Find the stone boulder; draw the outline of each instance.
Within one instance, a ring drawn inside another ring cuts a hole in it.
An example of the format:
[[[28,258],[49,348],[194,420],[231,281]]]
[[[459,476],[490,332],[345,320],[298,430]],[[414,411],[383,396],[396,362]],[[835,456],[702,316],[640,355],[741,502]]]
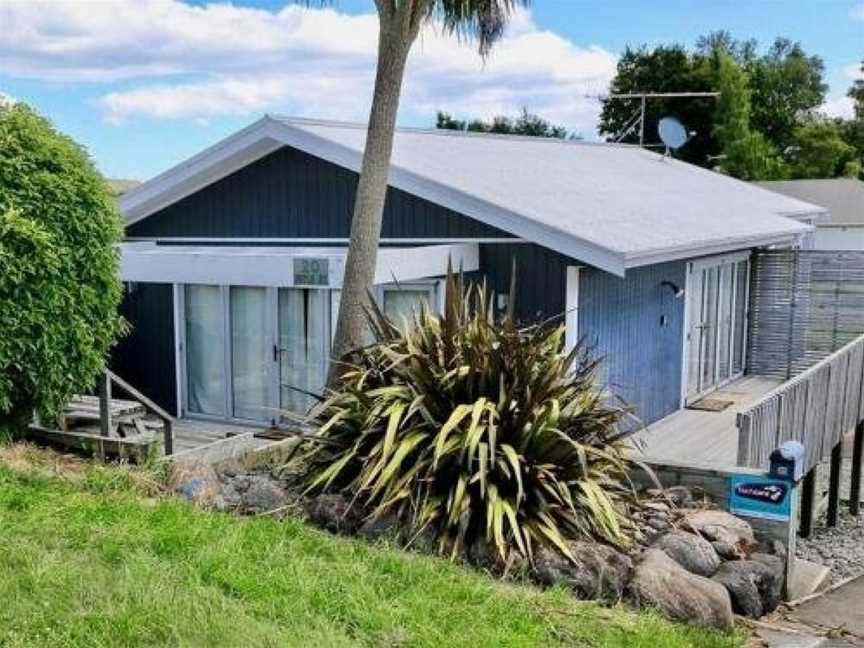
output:
[[[761,563],[768,567],[773,577],[768,582],[764,582],[760,593],[762,597],[763,605],[763,613],[767,614],[773,611],[778,607],[782,600],[785,581],[785,569],[786,565],[785,546],[781,543],[777,543],[783,548],[784,554],[781,556],[776,554],[756,553],[751,554],[750,560]]]
[[[781,565],[778,572],[765,562],[756,560],[738,560],[724,563],[713,577],[714,581],[724,586],[729,591],[734,612],[753,618],[759,618],[776,608],[779,603],[782,586],[783,570]]]
[[[682,528],[691,530],[712,542],[722,542],[737,548],[744,555],[748,554],[756,542],[753,530],[749,523],[727,512],[719,510],[697,510],[686,513],[682,519],[680,524]]]
[[[673,531],[661,537],[657,542],[655,546],[663,551],[672,559],[689,572],[706,577],[712,576],[720,566],[721,560],[711,543],[699,536],[681,531]]]
[[[321,494],[307,499],[303,502],[303,508],[307,517],[312,523],[333,533],[352,534],[358,530],[364,519],[363,513],[359,510],[360,506],[352,506],[348,499],[340,494]]]
[[[561,585],[571,589],[580,599],[600,599],[618,601],[623,597],[632,569],[632,560],[609,545],[592,542],[575,541],[567,544],[576,561],[572,561],[556,550],[545,547],[538,548],[534,553],[533,578],[541,584],[548,586]]]
[[[203,507],[212,507],[215,499],[220,495],[222,486],[216,473],[209,464],[199,463],[179,463],[173,465],[168,480],[169,487],[182,498]]]
[[[649,549],[645,553],[642,561],[637,566],[629,587],[630,598],[638,607],[655,608],[672,620],[728,631],[733,630],[734,620],[729,593],[721,584],[687,571],[659,549]]]
[[[264,474],[248,476],[245,489],[240,493],[241,503],[241,508],[244,513],[255,514],[274,512],[280,510],[288,504],[289,498],[284,489],[271,476]]]

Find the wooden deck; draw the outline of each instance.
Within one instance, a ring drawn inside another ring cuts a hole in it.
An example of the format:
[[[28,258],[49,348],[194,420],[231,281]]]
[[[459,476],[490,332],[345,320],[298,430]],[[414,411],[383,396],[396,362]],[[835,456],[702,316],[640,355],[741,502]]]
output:
[[[709,398],[733,401],[732,405],[721,412],[716,412],[682,409],[659,421],[634,435],[634,444],[642,450],[634,452],[637,457],[659,463],[672,463],[728,469],[734,467],[737,461],[738,435],[735,415],[784,382],[779,379],[760,376],[745,376],[710,394]]]
[[[209,420],[183,418],[177,419],[174,424],[175,446],[175,453],[196,448],[237,435],[255,432],[261,428]]]

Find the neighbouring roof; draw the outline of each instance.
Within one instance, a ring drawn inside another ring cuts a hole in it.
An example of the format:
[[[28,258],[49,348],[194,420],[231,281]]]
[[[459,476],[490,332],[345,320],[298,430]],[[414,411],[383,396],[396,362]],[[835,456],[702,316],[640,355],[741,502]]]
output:
[[[822,206],[829,212],[829,217],[819,223],[819,225],[837,226],[864,225],[864,182],[850,178],[835,178],[833,179],[810,179],[763,182],[757,183],[762,187],[798,199]]]
[[[632,146],[575,142],[526,137],[472,134],[451,131],[399,129],[396,134],[389,178],[390,185],[615,274],[623,275],[627,268],[789,240],[812,229],[794,218],[822,215],[823,208]],[[367,129],[356,124],[268,116],[122,196],[121,208],[129,223],[137,221],[286,144],[351,170],[359,171]]]

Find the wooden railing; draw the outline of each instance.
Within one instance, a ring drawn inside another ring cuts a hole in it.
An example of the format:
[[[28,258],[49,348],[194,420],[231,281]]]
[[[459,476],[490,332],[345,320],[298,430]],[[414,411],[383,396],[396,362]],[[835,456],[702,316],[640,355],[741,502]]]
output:
[[[770,453],[782,443],[789,440],[796,440],[802,443],[805,451],[804,472],[809,473],[815,466],[829,458],[844,436],[864,419],[864,334],[778,387],[749,408],[736,416],[739,435],[737,465],[755,468],[767,467]]]
[[[174,438],[174,431],[173,426],[174,418],[150,399],[107,368],[100,380],[99,389],[100,423],[100,429],[102,436],[109,437],[112,429],[110,404],[111,400],[112,382],[142,404],[148,410],[161,419],[163,423],[164,445],[165,456],[173,454]]]

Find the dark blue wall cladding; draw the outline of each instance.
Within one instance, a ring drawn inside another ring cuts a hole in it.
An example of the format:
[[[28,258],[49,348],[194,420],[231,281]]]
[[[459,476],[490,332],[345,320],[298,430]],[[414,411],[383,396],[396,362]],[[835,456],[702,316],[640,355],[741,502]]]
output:
[[[109,365],[118,375],[172,414],[176,412],[176,372],[173,312],[173,289],[172,284],[128,283],[121,307],[121,313],[130,324],[131,330],[114,348]]]
[[[536,244],[526,243],[506,244],[479,244],[479,277],[485,277],[490,288],[499,294],[507,294],[510,289],[510,277],[515,264],[516,275],[515,306],[516,317],[523,323],[532,323],[558,317],[562,318],[556,321],[563,322],[566,296],[566,266],[579,264],[565,256]]]
[[[127,228],[126,236],[135,237],[348,238],[358,175],[353,172],[290,147],[284,147]],[[382,232],[384,238],[512,237],[507,233],[397,189],[389,188],[387,194]]]
[[[596,352],[605,358],[603,377],[610,390],[631,404],[644,424],[652,423],[680,408],[683,343],[684,298],[675,298],[671,288],[660,285],[665,279],[683,288],[686,275],[686,262],[678,261],[628,270],[624,280],[594,268],[583,268],[580,273],[579,314],[579,334],[596,347]]]

